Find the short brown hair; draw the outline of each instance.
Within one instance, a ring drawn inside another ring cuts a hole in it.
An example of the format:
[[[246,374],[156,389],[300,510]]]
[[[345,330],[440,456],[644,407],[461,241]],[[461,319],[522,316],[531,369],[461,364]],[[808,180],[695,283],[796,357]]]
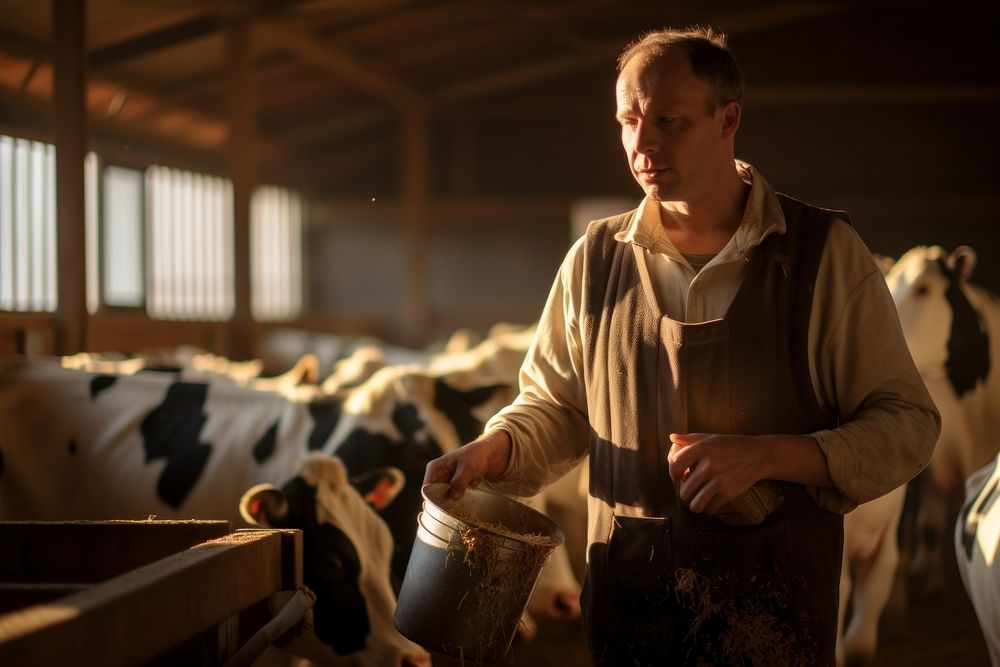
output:
[[[618,59],[619,74],[628,62],[637,57],[642,58],[645,64],[655,61],[671,46],[680,45],[687,51],[692,70],[696,76],[711,83],[715,92],[713,102],[717,105],[735,101],[742,104],[745,82],[743,74],[733,55],[727,47],[727,39],[724,33],[711,27],[694,26],[684,29],[666,28],[649,32],[627,46]]]

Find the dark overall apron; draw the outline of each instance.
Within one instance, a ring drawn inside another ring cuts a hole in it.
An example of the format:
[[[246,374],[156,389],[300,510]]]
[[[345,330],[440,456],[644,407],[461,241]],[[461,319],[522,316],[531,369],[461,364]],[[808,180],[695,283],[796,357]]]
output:
[[[656,444],[644,439],[631,450],[593,435],[591,450],[591,494],[615,508],[606,544],[596,541],[590,548],[583,600],[588,643],[596,665],[833,665],[843,533],[842,516],[820,508],[801,485],[774,482],[784,498],[780,506],[757,525],[736,526],[687,510],[666,470],[669,432],[764,434],[801,434],[836,426],[836,419],[819,408],[809,377],[806,344],[812,288],[832,214],[781,196],[788,228],[785,234],[770,236],[748,256],[749,265],[743,282],[724,319],[690,325],[661,316],[645,272],[638,271],[644,255],[617,241],[611,281],[616,301],[628,308],[629,280],[641,281],[645,304],[658,319]],[[643,338],[618,319],[597,318],[604,327],[608,352],[626,357],[619,336]],[[649,369],[639,368],[633,381],[650,390]],[[627,496],[628,512],[618,511]],[[640,421],[642,402],[634,406]]]

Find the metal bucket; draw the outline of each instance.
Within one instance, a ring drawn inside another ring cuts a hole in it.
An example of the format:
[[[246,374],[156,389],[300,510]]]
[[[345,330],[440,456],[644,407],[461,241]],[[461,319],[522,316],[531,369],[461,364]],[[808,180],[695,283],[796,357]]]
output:
[[[554,522],[529,507],[503,496],[476,489],[469,489],[458,502],[447,497],[448,484],[431,484],[423,486],[424,510],[418,517],[417,534],[399,595],[394,620],[397,630],[406,637],[430,650],[477,662],[496,662],[506,655],[541,568],[547,562],[552,550],[564,541],[563,533]]]

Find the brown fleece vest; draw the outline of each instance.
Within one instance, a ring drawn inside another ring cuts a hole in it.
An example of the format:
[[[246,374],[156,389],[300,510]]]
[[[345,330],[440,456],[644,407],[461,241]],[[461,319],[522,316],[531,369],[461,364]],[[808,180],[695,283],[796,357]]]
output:
[[[591,532],[584,606],[590,648],[597,664],[833,664],[838,590],[843,532],[841,516],[819,508],[801,485],[775,483],[785,499],[759,526],[730,526],[717,519],[686,511],[666,470],[670,433],[802,434],[836,426],[836,417],[821,410],[810,383],[806,342],[813,287],[830,221],[847,215],[814,208],[780,195],[787,232],[771,235],[747,255],[746,275],[724,318],[690,325],[662,316],[654,296],[641,249],[613,238],[629,222],[631,213],[590,224],[585,242],[583,333],[586,384],[591,428],[590,479]]]

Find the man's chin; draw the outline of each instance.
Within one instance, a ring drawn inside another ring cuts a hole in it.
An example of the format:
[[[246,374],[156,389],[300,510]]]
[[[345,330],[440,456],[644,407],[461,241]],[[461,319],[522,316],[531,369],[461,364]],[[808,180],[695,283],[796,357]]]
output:
[[[649,185],[644,188],[647,198],[654,201],[660,202],[671,199],[669,195],[669,191],[659,185]]]

